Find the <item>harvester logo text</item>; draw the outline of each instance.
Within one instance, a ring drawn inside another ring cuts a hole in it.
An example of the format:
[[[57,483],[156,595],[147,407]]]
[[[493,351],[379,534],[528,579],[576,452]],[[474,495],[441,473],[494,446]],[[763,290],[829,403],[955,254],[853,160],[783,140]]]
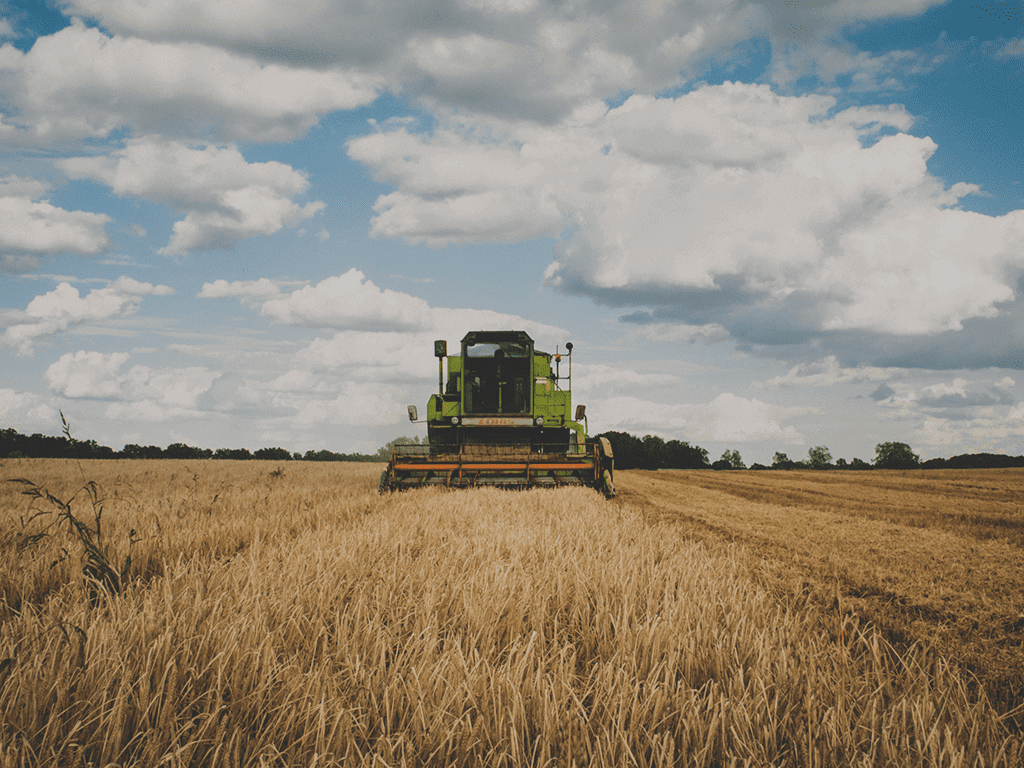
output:
[[[532,418],[526,417],[477,417],[475,418],[464,418],[463,423],[467,425],[484,426],[520,426],[533,424]]]

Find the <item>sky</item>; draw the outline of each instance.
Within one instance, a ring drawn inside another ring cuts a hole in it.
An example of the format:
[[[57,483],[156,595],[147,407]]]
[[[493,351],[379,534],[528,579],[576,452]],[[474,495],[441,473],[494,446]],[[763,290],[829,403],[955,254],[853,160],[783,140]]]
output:
[[[6,3],[0,13],[0,426],[59,435],[62,411],[75,436],[119,448],[126,444],[371,452],[398,436],[425,436],[425,425],[408,423],[406,405],[423,407],[438,385],[433,339],[457,343],[471,329],[525,329],[549,353],[573,343],[573,402],[586,404],[590,431],[660,435],[769,465],[777,450],[795,461],[822,444],[837,458],[873,460],[878,442],[905,441],[924,459],[980,451],[1021,454],[1024,434],[1024,11],[1020,0],[421,0],[221,0],[65,0]]]

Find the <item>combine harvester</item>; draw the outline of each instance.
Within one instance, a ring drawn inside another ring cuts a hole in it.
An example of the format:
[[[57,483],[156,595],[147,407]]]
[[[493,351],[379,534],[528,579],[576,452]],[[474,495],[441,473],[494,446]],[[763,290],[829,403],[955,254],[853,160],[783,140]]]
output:
[[[609,497],[614,497],[612,448],[607,438],[587,439],[585,406],[579,405],[571,419],[571,343],[566,344],[568,375],[560,376],[561,355],[536,351],[533,339],[523,331],[475,331],[462,338],[460,357],[448,357],[446,341],[436,341],[434,351],[439,363],[439,393],[431,396],[427,406],[428,443],[395,446],[388,466],[380,478],[380,492],[434,485],[453,487],[496,486],[510,488],[579,485],[595,488]],[[417,407],[410,405],[410,421],[418,422]],[[444,373],[444,359],[449,358],[447,384]]]

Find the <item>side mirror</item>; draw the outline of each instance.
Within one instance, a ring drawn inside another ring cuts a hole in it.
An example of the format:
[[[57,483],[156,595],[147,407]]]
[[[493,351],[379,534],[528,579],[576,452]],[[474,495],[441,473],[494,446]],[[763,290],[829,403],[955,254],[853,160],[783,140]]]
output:
[[[575,415],[575,421],[581,421],[585,418],[586,412],[586,406],[582,404],[578,404],[576,408]]]
[[[416,422],[418,419],[418,413],[416,405],[408,405],[408,415],[411,422]]]
[[[447,356],[447,349],[446,340],[435,340],[434,345],[434,351],[435,357],[442,358]]]

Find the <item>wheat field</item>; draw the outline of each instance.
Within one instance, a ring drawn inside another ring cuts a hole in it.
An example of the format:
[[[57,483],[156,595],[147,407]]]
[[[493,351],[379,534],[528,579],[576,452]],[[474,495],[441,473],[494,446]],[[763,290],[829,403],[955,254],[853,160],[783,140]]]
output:
[[[850,607],[838,576],[833,603],[786,581],[768,543],[786,523],[774,504],[699,486],[715,477],[741,485],[744,473],[663,474],[619,472],[620,498],[610,502],[587,488],[526,491],[424,489],[381,497],[376,494],[377,465],[328,463],[6,460],[0,468],[0,766],[527,766],[1019,766],[1022,752],[1014,711],[993,701],[977,677],[931,643],[893,636]],[[812,525],[793,539],[808,543],[794,560],[813,583],[818,528]],[[744,533],[729,536],[730,527],[751,516]]]

